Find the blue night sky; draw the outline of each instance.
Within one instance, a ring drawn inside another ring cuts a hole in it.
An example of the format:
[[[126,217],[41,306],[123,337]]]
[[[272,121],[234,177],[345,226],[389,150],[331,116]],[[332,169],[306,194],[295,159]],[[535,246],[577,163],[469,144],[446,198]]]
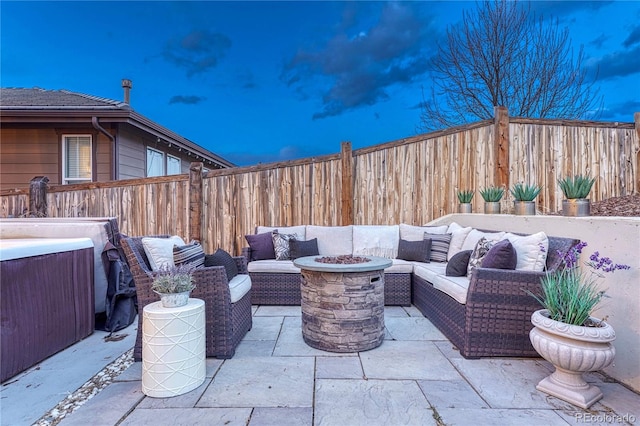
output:
[[[423,87],[427,94],[430,88],[429,61],[447,26],[461,21],[463,9],[475,9],[474,2],[240,2],[150,2],[84,2],[15,2],[2,0],[1,5],[1,57],[0,80],[2,87],[63,89],[122,101],[121,78],[132,79],[131,106],[135,111],[237,164],[246,165],[340,152],[340,141],[351,141],[354,149],[416,135]],[[583,45],[588,68],[599,70],[597,85],[605,99],[600,121],[633,122],[633,113],[640,111],[640,1],[588,2],[532,2],[532,11],[557,18],[561,27],[568,27],[575,52]]]

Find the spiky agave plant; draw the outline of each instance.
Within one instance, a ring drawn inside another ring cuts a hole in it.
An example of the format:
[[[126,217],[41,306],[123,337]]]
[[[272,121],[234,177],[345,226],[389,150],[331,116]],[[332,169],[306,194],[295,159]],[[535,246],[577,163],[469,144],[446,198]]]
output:
[[[485,202],[499,202],[502,198],[504,194],[504,188],[500,187],[488,187],[481,190],[480,189],[480,193],[483,198]]]
[[[595,181],[595,178],[591,178],[586,175],[580,175],[568,176],[559,180],[558,183],[566,199],[583,199],[587,197]]]
[[[516,183],[510,191],[516,201],[532,201],[536,198],[539,193],[541,189],[538,185],[530,185],[522,183]]]
[[[475,191],[473,190],[461,190],[457,192],[457,197],[460,203],[464,204],[467,203],[471,203],[472,200],[475,193]]]

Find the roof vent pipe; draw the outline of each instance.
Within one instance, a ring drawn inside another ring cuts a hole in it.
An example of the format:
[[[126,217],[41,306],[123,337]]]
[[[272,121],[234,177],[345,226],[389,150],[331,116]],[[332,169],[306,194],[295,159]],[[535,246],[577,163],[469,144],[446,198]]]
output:
[[[122,80],[121,84],[124,90],[124,101],[126,104],[130,104],[130,90],[132,87],[132,81],[128,79],[122,79]]]

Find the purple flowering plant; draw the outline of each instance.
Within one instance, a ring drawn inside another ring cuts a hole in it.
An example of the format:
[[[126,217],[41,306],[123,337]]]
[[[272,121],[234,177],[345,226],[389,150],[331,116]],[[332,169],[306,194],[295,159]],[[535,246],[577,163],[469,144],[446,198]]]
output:
[[[188,291],[192,291],[195,287],[192,274],[195,268],[189,264],[184,264],[176,267],[174,266],[162,266],[154,275],[154,280],[151,289],[157,293],[180,293]]]
[[[587,243],[582,241],[564,254],[560,253],[562,257],[563,267],[551,273],[547,273],[541,280],[542,288],[542,295],[537,295],[530,293],[548,312],[551,319],[573,325],[586,326],[599,326],[599,322],[592,321],[591,316],[592,312],[606,294],[597,288],[597,279],[603,277],[603,273],[612,273],[617,270],[631,269],[629,265],[614,263],[610,258],[601,256],[597,250],[593,253],[586,264],[591,270],[587,272],[581,271],[578,267],[579,257]]]

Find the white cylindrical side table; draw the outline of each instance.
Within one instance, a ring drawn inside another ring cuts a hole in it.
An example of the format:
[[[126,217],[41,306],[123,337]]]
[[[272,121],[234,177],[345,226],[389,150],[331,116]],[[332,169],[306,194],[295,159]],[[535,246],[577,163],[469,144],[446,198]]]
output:
[[[205,317],[204,300],[190,298],[186,306],[171,308],[163,307],[160,301],[145,305],[143,312],[142,383],[142,390],[145,395],[153,397],[168,397],[180,395],[195,389],[204,382],[205,374]]]

